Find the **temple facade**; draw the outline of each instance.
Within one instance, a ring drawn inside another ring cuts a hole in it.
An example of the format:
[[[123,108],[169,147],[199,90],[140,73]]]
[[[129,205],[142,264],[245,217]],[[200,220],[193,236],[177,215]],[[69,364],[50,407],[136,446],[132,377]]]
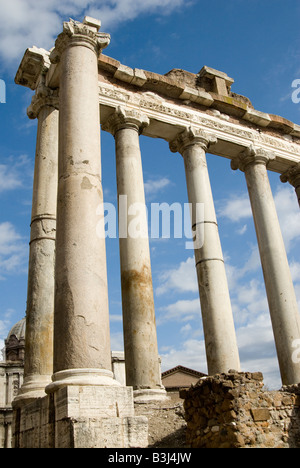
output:
[[[226,273],[206,158],[207,153],[230,160],[228,170],[239,170],[246,180],[252,209],[282,382],[286,385],[298,384],[300,380],[300,365],[293,357],[300,335],[299,311],[267,171],[272,171],[294,186],[299,200],[300,126],[281,117],[254,109],[249,99],[230,91],[234,80],[224,73],[204,65],[197,75],[178,69],[163,75],[129,67],[101,53],[110,43],[110,34],[100,32],[101,22],[87,16],[82,23],[74,20],[66,21],[52,51],[36,48],[27,49],[16,76],[16,83],[36,91],[27,112],[29,117],[38,120],[28,281],[24,382],[14,402],[14,446],[19,447],[86,447],[147,447],[147,418],[135,415],[133,402],[162,401],[168,397],[160,376],[146,210],[141,208],[139,220],[142,236],[132,237],[129,229],[132,213],[128,210],[126,227],[119,233],[126,378],[126,387],[117,382],[112,371],[111,361],[104,221],[99,221],[99,208],[103,207],[100,138],[100,130],[109,132],[115,140],[118,200],[125,196],[129,206],[136,204],[145,208],[145,202],[140,135],[167,140],[171,152],[183,158],[194,241],[194,249],[209,376],[241,368]],[[198,216],[198,205],[205,205],[203,218]],[[98,415],[95,422],[95,407]]]

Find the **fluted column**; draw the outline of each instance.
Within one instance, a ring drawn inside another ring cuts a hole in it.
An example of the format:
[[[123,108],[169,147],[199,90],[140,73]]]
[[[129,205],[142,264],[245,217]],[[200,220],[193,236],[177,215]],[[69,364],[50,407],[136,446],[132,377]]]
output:
[[[116,154],[117,185],[119,206],[119,233],[122,295],[124,338],[126,374],[126,383],[134,389],[135,399],[154,398],[165,397],[165,391],[161,384],[161,380],[157,341],[153,292],[147,220],[141,155],[139,143],[139,135],[149,123],[148,118],[137,112],[119,108],[102,127],[113,134],[115,138]],[[138,223],[133,222],[138,216]],[[138,232],[133,228],[138,226]]]
[[[54,367],[53,384],[47,387],[48,393],[63,385],[117,385],[116,381],[112,379],[108,303],[106,257],[104,226],[103,218],[99,220],[99,207],[103,207],[103,197],[101,175],[100,136],[100,123],[98,89],[98,57],[102,49],[108,45],[110,39],[108,34],[99,33],[100,22],[87,17],[82,24],[72,20],[64,25],[63,33],[59,35],[50,58],[54,63],[60,61],[60,104],[58,194],[57,217],[55,313],[54,320]]]
[[[289,182],[295,189],[296,194],[298,199],[299,207],[300,205],[300,163],[298,163],[298,164],[292,167],[282,174],[280,178],[283,183]]]
[[[245,174],[255,225],[268,300],[276,346],[282,381],[286,385],[300,383],[300,364],[293,361],[293,355],[297,342],[300,338],[300,324],[298,308],[285,248],[267,172],[267,164],[275,156],[261,149],[250,147],[243,152],[239,157],[233,160],[231,164],[234,170],[241,169]]]
[[[15,402],[43,396],[45,392],[46,385],[50,382],[53,371],[53,336],[55,248],[56,218],[58,163],[58,119],[59,115],[57,93],[47,88],[41,82],[28,110],[28,116],[32,119],[38,118],[38,124],[32,206],[32,210],[27,299],[25,356],[24,381],[19,394]]]
[[[195,244],[195,257],[199,289],[206,350],[208,370],[209,375],[217,373],[226,372],[230,369],[240,370],[240,364],[229,292],[217,222],[207,166],[206,157],[206,152],[213,139],[203,131],[190,128],[179,134],[178,138],[169,145],[172,152],[178,151],[183,155],[184,161],[189,202],[192,207],[192,229],[199,234],[202,228],[204,237],[202,242],[198,234]],[[204,219],[197,219],[197,207],[200,203],[204,205]]]

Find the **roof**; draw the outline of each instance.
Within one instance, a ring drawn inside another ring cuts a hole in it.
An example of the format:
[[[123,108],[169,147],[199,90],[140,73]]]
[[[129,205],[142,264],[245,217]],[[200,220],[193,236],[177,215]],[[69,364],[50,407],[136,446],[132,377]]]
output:
[[[201,378],[201,377],[206,376],[206,374],[180,365],[179,365],[175,367],[162,373],[162,377],[165,377],[172,374],[180,372],[184,373]]]
[[[7,342],[13,336],[17,336],[15,337],[19,340],[23,338],[24,339],[25,338],[26,326],[26,318],[23,318],[12,327],[7,337]]]

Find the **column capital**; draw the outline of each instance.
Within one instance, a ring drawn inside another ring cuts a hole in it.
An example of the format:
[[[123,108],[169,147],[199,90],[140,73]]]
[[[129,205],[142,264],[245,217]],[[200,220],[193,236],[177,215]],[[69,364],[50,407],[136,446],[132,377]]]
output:
[[[42,83],[40,83],[36,90],[36,94],[32,98],[31,103],[27,110],[27,114],[30,119],[36,119],[38,116],[41,109],[46,106],[49,106],[59,110],[59,90],[53,90],[49,88]]]
[[[261,148],[255,148],[252,144],[242,152],[235,158],[231,162],[231,169],[235,170],[239,169],[244,172],[247,167],[251,165],[262,164],[266,166],[270,161],[275,159],[275,155]]]
[[[205,132],[204,130],[195,128],[190,126],[188,127],[182,132],[172,141],[170,143],[170,150],[175,153],[176,152],[183,153],[184,149],[191,145],[197,145],[202,147],[206,152],[210,145],[217,142],[216,137]]]
[[[292,186],[296,188],[300,186],[300,163],[299,163],[294,166],[290,168],[286,171],[280,176],[280,180],[284,183],[289,182]]]
[[[63,51],[69,46],[74,46],[79,45],[87,47],[95,51],[95,53],[99,56],[102,50],[108,46],[110,42],[110,35],[106,33],[100,33],[101,21],[89,17],[85,17],[82,23],[72,19],[68,22],[63,22],[63,32],[56,38],[55,47],[51,53],[50,57],[51,63],[59,63]]]
[[[150,122],[148,117],[138,111],[134,110],[126,109],[122,107],[118,107],[114,113],[102,124],[102,129],[110,133],[114,136],[118,130],[126,128],[132,128],[136,130],[140,135],[144,129],[148,126]]]

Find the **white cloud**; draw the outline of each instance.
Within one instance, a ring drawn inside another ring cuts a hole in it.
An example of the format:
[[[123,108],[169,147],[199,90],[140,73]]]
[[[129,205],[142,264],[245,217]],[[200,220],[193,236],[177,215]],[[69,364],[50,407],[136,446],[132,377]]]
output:
[[[159,352],[162,359],[162,371],[165,371],[171,368],[175,367],[179,365],[197,370],[204,373],[207,373],[206,355],[204,341],[197,340],[193,339],[189,339],[179,344],[178,347],[173,347],[165,353]]]
[[[171,182],[168,178],[164,177],[157,179],[150,179],[145,182],[144,185],[146,197],[152,197],[158,193],[160,192],[171,184]]]
[[[27,180],[28,177],[32,177],[31,163],[27,155],[22,155],[16,158],[10,156],[5,164],[0,164],[0,194],[3,192],[13,190],[24,187],[25,185],[25,179]]]
[[[160,313],[158,321],[159,324],[167,320],[188,321],[194,318],[200,318],[200,302],[199,298],[188,300],[179,300],[174,303],[168,305],[159,309]]]
[[[132,20],[141,14],[154,13],[161,15],[167,15],[186,3],[184,0],[69,0],[51,0],[51,2],[31,0],[0,0],[1,21],[0,38],[0,56],[9,66],[16,60],[20,60],[27,47],[37,46],[48,49],[52,48],[56,37],[62,30],[62,21],[68,21],[69,17],[81,21],[85,15],[92,16],[101,20],[105,31],[109,33],[109,29],[125,21]]]
[[[24,273],[27,271],[28,253],[28,248],[23,239],[17,232],[12,224],[8,222],[0,223],[0,279],[4,280],[7,274],[16,273]]]
[[[97,6],[91,6],[89,9],[89,14],[94,17],[101,19],[103,24],[106,28],[114,26],[121,22],[134,19],[141,14],[150,13],[156,13],[160,15],[167,15],[171,13],[176,9],[186,4],[186,0],[107,0],[102,3],[101,7]]]
[[[283,236],[286,248],[288,252],[289,252],[295,241],[300,239],[300,224],[299,207],[297,199],[295,192],[293,188],[287,185],[288,186],[278,186],[274,196],[274,199]]]
[[[252,217],[251,207],[248,195],[244,195],[242,196],[238,195],[234,195],[228,200],[222,201],[218,210],[218,216],[227,218],[233,222],[237,222],[243,219],[250,218]]]
[[[198,292],[198,287],[195,264],[194,257],[190,257],[185,261],[181,262],[178,268],[171,269],[162,273],[159,278],[161,283],[156,289],[156,294],[159,296],[164,294],[170,291],[174,290],[178,293],[187,292],[191,292],[193,293]]]

